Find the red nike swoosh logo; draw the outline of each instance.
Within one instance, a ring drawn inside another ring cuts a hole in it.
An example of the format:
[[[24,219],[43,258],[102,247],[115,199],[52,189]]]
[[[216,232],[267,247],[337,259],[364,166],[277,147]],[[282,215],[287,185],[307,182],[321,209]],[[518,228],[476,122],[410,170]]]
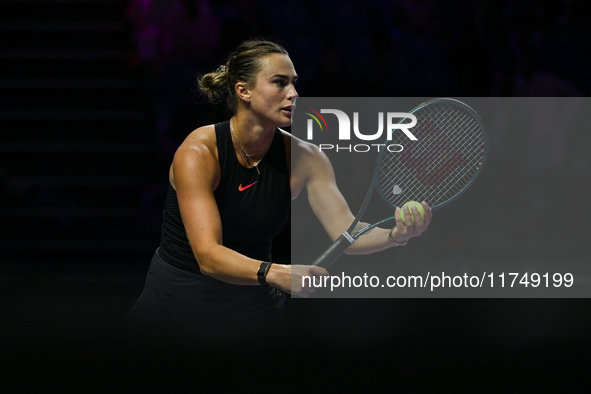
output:
[[[243,187],[241,184],[239,185],[238,190],[241,192],[247,189],[257,183],[257,181],[253,182],[253,183]]]

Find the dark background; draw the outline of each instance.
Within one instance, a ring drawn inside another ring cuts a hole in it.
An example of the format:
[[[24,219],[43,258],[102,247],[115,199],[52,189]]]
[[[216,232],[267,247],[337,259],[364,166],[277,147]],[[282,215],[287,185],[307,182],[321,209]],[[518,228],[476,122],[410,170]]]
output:
[[[167,170],[177,145],[195,127],[227,118],[223,111],[202,103],[195,93],[195,74],[213,70],[242,39],[273,36],[288,49],[300,78],[298,89],[301,96],[588,96],[591,88],[589,5],[583,1],[442,1],[426,0],[354,1],[232,1],[0,0],[0,216],[3,224],[0,240],[0,322],[2,383],[8,391],[47,390],[168,389],[187,392],[196,384],[214,383],[215,387],[255,387],[289,391],[329,389],[335,387],[363,389],[402,389],[413,392],[452,386],[465,391],[575,391],[583,381],[581,373],[588,358],[590,320],[587,300],[398,299],[394,300],[293,300],[298,335],[261,333],[259,341],[247,345],[213,344],[184,352],[125,348],[117,332],[127,312],[140,293],[152,253],[158,244]],[[530,253],[520,241],[547,236],[585,241],[585,228],[589,161],[558,160],[540,167],[523,166],[519,151],[507,151],[504,163],[516,190],[515,204],[535,205],[499,233],[517,255]],[[585,158],[587,129],[563,137],[566,157]],[[545,174],[568,185],[577,184],[577,194],[543,196]],[[276,260],[285,261],[289,255],[289,229],[276,242]],[[568,258],[573,242],[553,242],[552,259]],[[544,216],[564,206],[565,214]],[[506,214],[510,206],[495,207]],[[525,188],[521,179],[534,180]]]

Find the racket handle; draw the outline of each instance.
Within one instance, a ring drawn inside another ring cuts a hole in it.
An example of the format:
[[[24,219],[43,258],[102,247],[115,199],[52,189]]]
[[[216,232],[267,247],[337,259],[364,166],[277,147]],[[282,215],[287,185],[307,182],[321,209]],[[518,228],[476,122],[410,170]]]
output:
[[[351,235],[347,232],[345,232],[327,249],[311,264],[314,266],[319,266],[324,268],[328,268],[347,248],[351,246],[354,241]]]

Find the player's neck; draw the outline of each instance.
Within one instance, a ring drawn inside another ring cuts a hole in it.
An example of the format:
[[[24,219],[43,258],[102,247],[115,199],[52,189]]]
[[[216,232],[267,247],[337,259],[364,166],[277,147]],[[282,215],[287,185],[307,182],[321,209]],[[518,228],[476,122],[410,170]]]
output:
[[[235,136],[240,142],[245,151],[251,154],[261,154],[267,151],[272,141],[273,137],[274,127],[265,127],[251,117],[238,114],[231,119],[231,125]]]

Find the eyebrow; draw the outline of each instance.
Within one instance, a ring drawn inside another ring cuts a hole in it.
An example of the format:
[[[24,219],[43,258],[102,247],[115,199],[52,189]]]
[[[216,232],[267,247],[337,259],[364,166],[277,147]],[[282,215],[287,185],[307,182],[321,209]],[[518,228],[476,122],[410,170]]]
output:
[[[288,80],[290,79],[289,76],[280,74],[275,74],[271,76],[273,77],[271,78],[278,77],[285,79],[289,79]],[[295,75],[293,78],[295,81],[298,77],[298,75]]]

